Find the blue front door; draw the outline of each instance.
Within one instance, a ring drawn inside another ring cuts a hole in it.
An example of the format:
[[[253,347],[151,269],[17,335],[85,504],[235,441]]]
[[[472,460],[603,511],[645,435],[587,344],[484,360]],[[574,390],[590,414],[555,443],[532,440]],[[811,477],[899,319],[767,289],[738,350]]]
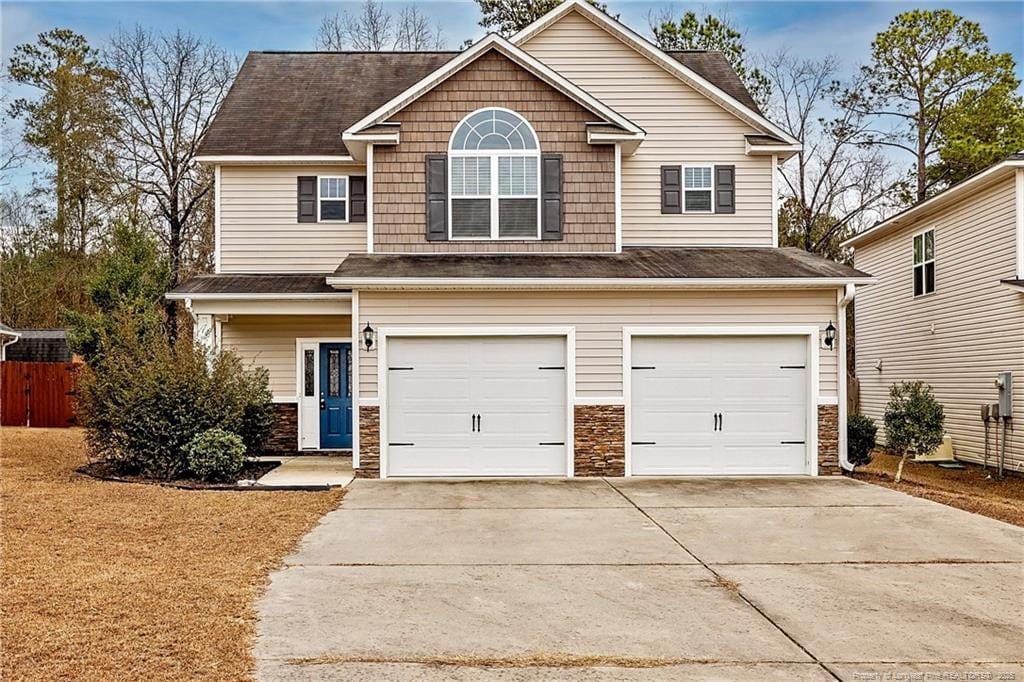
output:
[[[320,343],[320,449],[347,449],[352,447],[352,418],[351,343]]]

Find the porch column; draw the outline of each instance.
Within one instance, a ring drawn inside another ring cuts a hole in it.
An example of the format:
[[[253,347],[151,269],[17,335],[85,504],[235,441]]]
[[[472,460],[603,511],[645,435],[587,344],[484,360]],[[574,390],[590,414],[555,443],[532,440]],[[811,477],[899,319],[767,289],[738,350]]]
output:
[[[194,335],[194,341],[203,347],[206,354],[208,363],[211,363],[216,352],[217,347],[216,336],[216,329],[214,315],[210,314],[195,314],[194,317],[195,322],[193,327]]]

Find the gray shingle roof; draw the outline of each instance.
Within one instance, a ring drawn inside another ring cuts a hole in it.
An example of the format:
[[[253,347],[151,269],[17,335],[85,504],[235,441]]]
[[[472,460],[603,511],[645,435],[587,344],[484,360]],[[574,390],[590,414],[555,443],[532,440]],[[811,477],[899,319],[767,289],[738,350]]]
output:
[[[341,138],[341,132],[449,61],[459,53],[454,51],[433,52],[249,52],[200,149],[202,155],[343,155],[349,153]],[[747,106],[757,110],[757,106],[722,54],[716,51],[672,51],[669,55]]]
[[[310,294],[339,293],[336,289],[326,284],[326,274],[218,274],[200,275],[183,283],[168,293],[179,295],[225,294]]]
[[[679,247],[648,248],[628,247],[618,254],[428,254],[351,254],[343,261],[332,276],[353,279],[408,278],[604,278],[641,279],[792,278],[868,278],[867,274],[850,267],[793,248]]]

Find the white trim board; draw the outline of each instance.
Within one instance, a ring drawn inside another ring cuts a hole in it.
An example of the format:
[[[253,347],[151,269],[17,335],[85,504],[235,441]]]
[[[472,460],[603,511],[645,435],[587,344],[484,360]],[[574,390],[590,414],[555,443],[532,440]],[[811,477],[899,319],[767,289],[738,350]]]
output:
[[[1017,168],[1015,174],[1015,211],[1016,233],[1017,279],[1024,279],[1024,168]]]
[[[574,10],[593,23],[617,38],[727,110],[756,128],[774,135],[797,147],[789,151],[797,151],[800,147],[799,141],[757,112],[737,100],[681,63],[671,57],[629,28],[583,0],[567,0],[514,35],[510,40],[516,45],[521,45],[569,12]]]
[[[564,337],[566,341],[566,459],[566,478],[574,478],[574,403],[576,379],[576,331],[574,326],[543,326],[501,327],[462,326],[440,327],[414,327],[390,326],[377,329],[377,389],[379,409],[379,474],[381,479],[387,478],[387,402],[388,389],[387,378],[387,341],[389,337],[498,337],[507,336]]]
[[[358,278],[329,276],[326,281],[329,285],[347,288],[367,288],[390,289],[415,288],[483,288],[512,289],[535,288],[546,289],[685,289],[689,288],[712,289],[832,288],[854,282],[863,285],[877,283],[874,277],[842,278],[507,278],[454,278],[432,277],[402,278]]]
[[[491,33],[435,71],[425,77],[345,130],[342,135],[343,140],[357,137],[360,130],[376,124],[393,115],[469,64],[490,49],[494,49],[586,108],[627,131],[639,135],[645,135],[644,130],[515,45],[498,35]]]
[[[808,345],[808,381],[806,434],[807,474],[814,476],[818,473],[818,427],[817,410],[819,403],[820,377],[820,328],[812,325],[692,325],[670,326],[623,326],[622,376],[625,405],[625,443],[625,477],[632,477],[631,402],[632,338],[636,336],[806,336]]]

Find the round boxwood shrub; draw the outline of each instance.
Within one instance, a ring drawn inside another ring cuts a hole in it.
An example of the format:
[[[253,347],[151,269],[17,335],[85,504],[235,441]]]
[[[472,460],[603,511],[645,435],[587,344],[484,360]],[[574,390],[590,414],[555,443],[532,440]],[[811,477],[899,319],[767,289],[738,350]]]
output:
[[[208,481],[227,481],[236,479],[243,466],[245,458],[245,446],[241,437],[219,428],[214,428],[203,432],[196,436],[185,448],[189,470],[202,479]]]
[[[855,466],[867,465],[871,460],[871,453],[876,445],[877,427],[874,421],[869,417],[858,414],[848,416],[847,434],[848,444],[848,460]]]

